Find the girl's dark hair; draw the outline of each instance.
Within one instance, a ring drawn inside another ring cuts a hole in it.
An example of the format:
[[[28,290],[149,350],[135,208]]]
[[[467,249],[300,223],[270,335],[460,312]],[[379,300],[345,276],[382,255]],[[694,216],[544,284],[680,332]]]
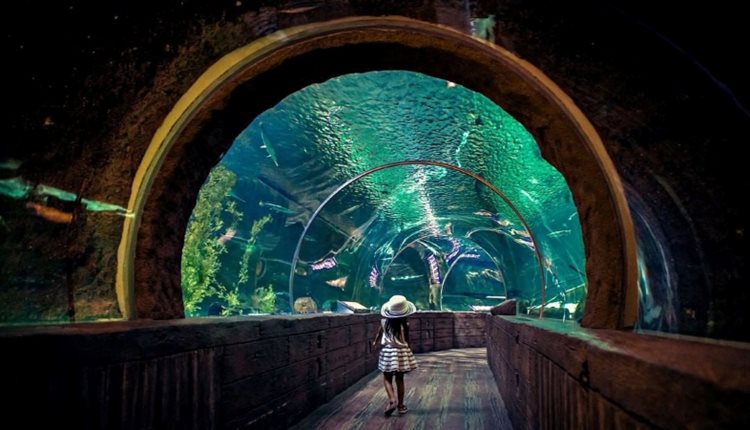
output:
[[[392,334],[395,338],[405,342],[409,344],[409,331],[407,321],[406,317],[402,318],[398,318],[386,319],[385,330]]]

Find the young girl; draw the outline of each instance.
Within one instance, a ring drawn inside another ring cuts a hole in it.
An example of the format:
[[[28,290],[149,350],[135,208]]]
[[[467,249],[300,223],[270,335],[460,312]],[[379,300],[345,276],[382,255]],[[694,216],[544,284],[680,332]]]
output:
[[[405,414],[408,408],[403,404],[404,390],[404,374],[417,368],[416,360],[409,346],[409,331],[406,317],[415,312],[417,308],[402,295],[395,295],[381,307],[381,324],[373,344],[374,348],[377,344],[379,339],[382,346],[379,356],[378,369],[383,372],[384,384],[389,400],[386,406],[385,415],[389,416],[398,408],[399,414]],[[397,398],[394,391],[392,383],[395,374],[397,389]]]

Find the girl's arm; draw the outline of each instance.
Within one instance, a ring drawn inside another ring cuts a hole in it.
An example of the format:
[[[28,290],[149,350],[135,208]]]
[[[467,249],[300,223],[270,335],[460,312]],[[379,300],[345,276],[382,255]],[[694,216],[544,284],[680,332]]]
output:
[[[372,343],[372,346],[375,347],[378,343],[383,333],[383,328],[381,324],[378,328],[378,330],[375,338]]]

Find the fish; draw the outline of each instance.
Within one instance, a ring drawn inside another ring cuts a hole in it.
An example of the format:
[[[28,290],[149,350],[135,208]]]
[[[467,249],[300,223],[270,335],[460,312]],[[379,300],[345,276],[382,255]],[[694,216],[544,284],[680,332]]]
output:
[[[94,212],[114,212],[117,214],[125,216],[129,214],[129,211],[125,208],[121,206],[104,202],[86,199],[81,199],[81,203],[85,206],[86,210]]]
[[[73,218],[73,214],[54,208],[42,205],[32,202],[27,202],[25,206],[33,211],[35,215],[55,223],[59,223],[68,224],[72,222]]]
[[[462,134],[460,142],[455,151],[454,158],[455,156],[457,166],[462,167],[460,160],[461,151],[468,141],[469,131],[466,131],[462,133]]]
[[[515,236],[519,236],[523,238],[530,238],[531,236],[529,232],[525,230],[514,229],[510,229],[510,233]]]
[[[343,290],[345,287],[348,276],[344,276],[336,279],[325,281],[326,284],[333,287],[339,288]]]
[[[361,239],[366,231],[378,216],[378,213],[376,213],[362,225],[354,229],[348,229],[347,234],[348,232],[349,238],[346,242],[350,242],[355,243]]]
[[[78,196],[74,193],[57,188],[53,187],[43,184],[37,184],[34,189],[34,194],[41,196],[52,196],[60,200],[65,201],[72,202],[77,200]]]
[[[261,207],[265,207],[269,209],[269,210],[288,215],[292,215],[296,213],[292,210],[283,206],[278,205],[276,204],[263,201],[259,201],[258,204]]]
[[[135,215],[122,206],[109,203],[83,198],[79,198],[75,193],[70,192],[43,184],[39,184],[33,185],[27,181],[20,177],[8,179],[0,179],[0,195],[7,196],[16,199],[23,199],[29,197],[30,194],[40,197],[51,196],[59,200],[69,202],[74,202],[78,201],[86,210],[94,212],[113,212],[118,215],[126,217],[132,217]],[[0,162],[0,171],[5,167],[14,168],[15,164],[11,161]],[[5,166],[2,163],[12,163]]]
[[[471,273],[475,273],[476,275],[480,275],[495,280],[499,282],[505,282],[504,279],[502,272],[500,270],[484,269],[479,272],[469,272]]]
[[[247,246],[252,246],[264,250],[271,250],[275,248],[280,241],[280,237],[275,234],[267,231],[263,231],[253,238],[235,235],[231,240],[244,244]]]
[[[550,232],[548,235],[548,237],[554,238],[559,237],[563,235],[566,235],[571,233],[571,230],[567,229],[563,230],[561,230]]]
[[[335,256],[334,257],[330,257],[311,263],[310,267],[315,271],[320,270],[329,269],[334,267],[338,264]]]
[[[268,158],[271,158],[274,163],[277,167],[279,166],[276,154],[274,149],[266,137],[264,132],[263,125],[261,122],[260,127],[260,133],[262,144],[259,148],[265,149],[268,154]]]
[[[231,227],[226,230],[226,231],[222,236],[217,239],[217,243],[222,244],[223,244],[234,238],[237,230]]]
[[[510,220],[498,218],[493,216],[492,219],[499,225],[503,227],[507,227],[511,225],[512,224]]]
[[[241,202],[246,203],[246,200],[245,200],[237,195],[237,194],[234,190],[229,193],[229,197],[230,197]]]
[[[1,195],[16,199],[28,198],[30,191],[34,188],[21,178],[17,177],[18,178],[0,179],[0,195]]]
[[[525,196],[533,203],[538,203],[538,200],[533,197],[530,193],[525,190],[521,190],[520,192]]]
[[[293,14],[302,13],[315,9],[319,7],[319,5],[315,5],[317,6],[309,6],[297,7],[279,10],[278,12],[280,13],[289,14]]]
[[[513,241],[528,248],[535,251],[535,247],[533,243],[529,240],[521,238],[512,238]]]
[[[21,165],[22,164],[20,161],[13,159],[7,159],[0,161],[0,170],[9,170],[13,171],[18,169]]]
[[[339,215],[346,215],[356,210],[362,206],[362,204],[357,204],[341,212]]]

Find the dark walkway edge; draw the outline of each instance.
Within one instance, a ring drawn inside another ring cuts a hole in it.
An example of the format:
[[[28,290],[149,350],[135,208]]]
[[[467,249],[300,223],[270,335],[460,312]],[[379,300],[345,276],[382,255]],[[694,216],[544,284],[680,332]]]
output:
[[[372,372],[316,410],[294,426],[293,430],[307,430],[311,429],[330,430],[348,429],[357,430],[396,429],[513,429],[486,359],[486,347],[448,350],[416,355],[420,368],[405,376],[406,389],[405,402],[410,411],[401,417],[396,413],[390,417],[384,417],[383,412],[387,398],[383,385],[381,373],[377,371]]]

